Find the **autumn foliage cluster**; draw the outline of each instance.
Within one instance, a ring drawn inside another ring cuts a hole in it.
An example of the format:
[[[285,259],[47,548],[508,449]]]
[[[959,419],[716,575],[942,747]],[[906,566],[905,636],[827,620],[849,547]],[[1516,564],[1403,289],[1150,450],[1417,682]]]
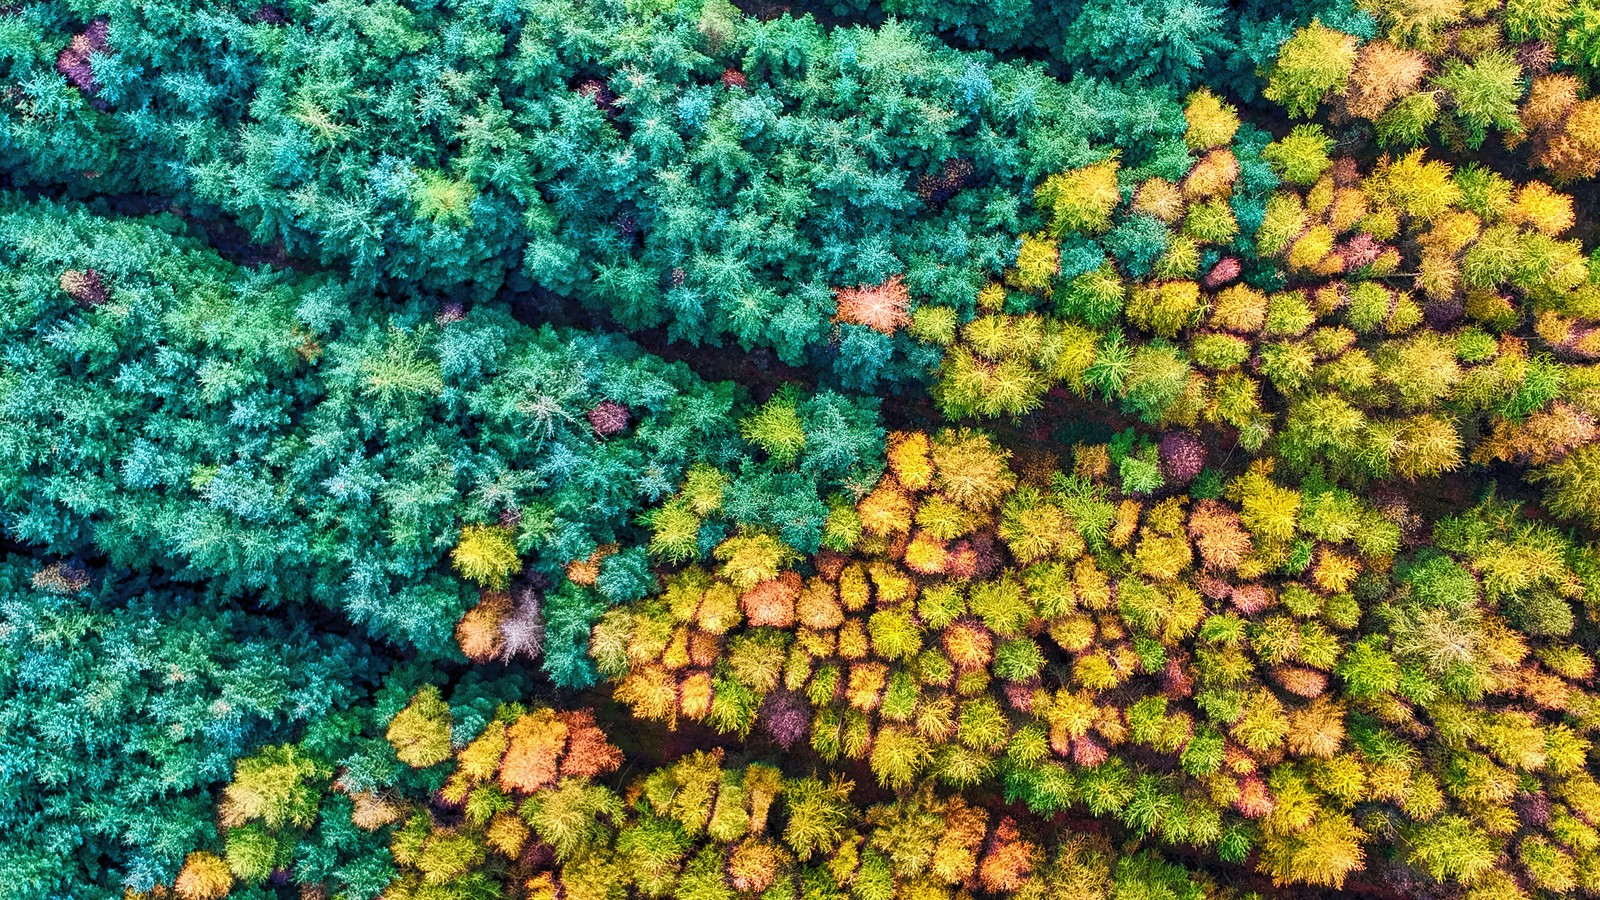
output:
[[[1185,896],[1238,900],[1251,896],[1189,873],[1150,851],[1120,857],[1103,837],[1053,832],[930,786],[858,806],[855,784],[837,774],[790,777],[763,762],[730,763],[722,750],[693,752],[615,784],[622,754],[595,729],[588,713],[562,713],[510,704],[497,708],[481,736],[450,752],[451,711],[434,688],[416,694],[387,727],[388,746],[403,765],[392,782],[358,788],[353,771],[336,777],[303,745],[273,746],[242,760],[223,794],[224,850],[190,852],[174,884],[140,895],[142,900],[214,900],[260,889],[272,860],[315,854],[349,858],[352,845],[318,848],[314,831],[341,830],[391,854],[399,875],[383,892],[386,898],[505,896],[591,900],[623,896],[878,898],[959,896],[971,891],[1031,898],[1089,900],[1112,891],[1183,891]],[[443,778],[443,790],[406,790],[406,781],[436,784]]]

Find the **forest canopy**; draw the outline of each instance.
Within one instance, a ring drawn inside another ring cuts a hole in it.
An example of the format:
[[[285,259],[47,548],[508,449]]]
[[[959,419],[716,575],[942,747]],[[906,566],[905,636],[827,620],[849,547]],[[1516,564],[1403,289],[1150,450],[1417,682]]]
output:
[[[1549,900],[1600,894],[1600,7],[1590,0],[1003,0],[280,0],[228,3],[21,0],[0,17],[0,900],[1390,900]]]

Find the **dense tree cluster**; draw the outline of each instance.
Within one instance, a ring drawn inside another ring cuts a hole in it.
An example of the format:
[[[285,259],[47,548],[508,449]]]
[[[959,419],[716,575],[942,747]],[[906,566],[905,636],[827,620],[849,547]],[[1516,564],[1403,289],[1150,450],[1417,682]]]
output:
[[[174,862],[211,838],[211,790],[226,780],[236,760],[265,742],[288,739],[361,701],[392,661],[359,635],[340,635],[233,603],[220,603],[200,591],[157,575],[92,569],[75,558],[48,562],[8,552],[0,562],[0,720],[6,725],[0,740],[0,866],[4,897],[115,896],[124,882],[170,881]]]
[[[1253,96],[1259,89],[1256,70],[1273,59],[1280,44],[1299,26],[1319,18],[1367,37],[1375,30],[1375,22],[1362,3],[1336,2],[1271,3],[1254,0],[1226,3],[1209,0],[1136,0],[1114,3],[1103,0],[1009,0],[994,3],[924,0],[836,0],[806,4],[836,13],[875,12],[924,23],[941,36],[960,45],[1007,53],[1044,57],[1059,74],[1086,76],[1117,84],[1139,81],[1183,91],[1202,81]]]
[[[802,549],[816,548],[828,513],[816,494],[871,466],[879,435],[874,403],[825,391],[797,402],[793,425],[806,450],[770,458],[738,433],[743,394],[728,383],[709,384],[619,338],[523,327],[497,307],[366,305],[341,281],[235,268],[167,227],[113,222],[11,197],[0,215],[0,256],[6,265],[4,334],[12,347],[0,415],[0,478],[10,534],[53,555],[100,555],[110,567],[156,566],[218,598],[261,596],[270,604],[316,602],[338,610],[376,635],[437,654],[472,595],[443,563],[449,557],[478,583],[504,589],[521,553],[543,561],[529,567],[518,594],[532,598],[577,560],[597,560],[636,530],[634,516],[675,489],[688,464],[705,461],[727,467],[752,522],[784,522],[786,538]],[[544,609],[546,669],[562,683],[585,684],[587,624],[605,604],[637,598],[646,588],[642,549],[607,559],[582,591],[556,592]]]
[[[722,750],[692,752],[614,787],[612,775],[624,760],[587,711],[565,712],[511,702],[489,710],[469,700],[468,722],[459,720],[434,686],[426,686],[387,724],[387,744],[366,731],[266,747],[240,761],[219,805],[223,847],[190,853],[173,885],[135,896],[141,900],[218,900],[225,896],[256,896],[274,867],[292,859],[300,884],[353,896],[364,892],[362,879],[385,873],[385,898],[462,898],[509,895],[587,900],[626,896],[660,896],[730,900],[737,897],[804,897],[813,900],[884,900],[965,896],[970,889],[1024,898],[1086,900],[1108,896],[1181,896],[1204,900],[1242,900],[1256,896],[1193,874],[1148,849],[1119,855],[1103,837],[1049,830],[927,784],[880,802],[857,803],[854,783],[836,774],[787,775],[777,766],[754,760],[731,766]],[[465,729],[479,732],[451,749],[451,734]]]
[[[1569,472],[1587,458],[1596,413],[1597,348],[1588,346],[1600,300],[1600,277],[1578,240],[1562,240],[1575,221],[1573,199],[1536,180],[1520,185],[1476,164],[1457,169],[1418,150],[1378,158],[1367,171],[1353,158],[1331,156],[1335,144],[1318,125],[1300,125],[1264,146],[1229,106],[1207,91],[1189,98],[1187,140],[1197,157],[1182,180],[1125,178],[1115,159],[1049,176],[1036,193],[1049,227],[1024,236],[1015,266],[978,294],[983,313],[956,328],[954,317],[920,309],[921,338],[948,346],[935,395],[951,417],[1021,415],[1038,408],[1053,388],[1114,403],[1154,427],[1219,428],[1250,453],[1271,452],[1296,472],[1318,471],[1340,480],[1428,477],[1477,464],[1512,463],[1548,485],[1551,510],[1596,524],[1595,508],[1572,496]]]
[[[1600,895],[1600,257],[1594,249],[1600,152],[1600,7],[1591,0],[951,0],[740,0],[287,0],[230,4],[23,1],[0,14],[0,900],[1081,900],[1231,900],[1389,895],[1428,900],[1535,900]]]
[[[1305,118],[1322,113],[1334,126],[1361,128],[1384,147],[1415,146],[1436,138],[1451,149],[1478,151],[1493,134],[1509,148],[1528,147],[1530,161],[1561,182],[1593,178],[1600,173],[1600,99],[1589,99],[1600,69],[1600,11],[1591,4],[1552,0],[1512,0],[1508,2],[1415,4],[1399,0],[1374,0],[1370,5],[1380,27],[1377,34],[1349,34],[1314,21],[1283,44],[1270,68],[1265,95],[1282,104],[1292,116]]]
[[[1228,482],[1202,469],[1188,495],[1136,484],[1143,467],[1175,473],[1184,463],[1159,447],[1079,445],[1070,471],[1014,471],[999,450],[976,432],[891,435],[888,473],[836,527],[837,541],[802,574],[756,533],[669,578],[660,596],[608,612],[594,631],[593,652],[636,718],[702,722],[741,735],[758,728],[782,748],[805,743],[823,760],[864,759],[882,787],[902,791],[927,778],[959,790],[999,779],[1008,795],[1043,815],[1075,808],[1118,817],[1132,830],[1242,861],[1257,847],[1257,866],[1277,882],[1337,885],[1397,835],[1431,834],[1431,823],[1450,816],[1484,845],[1484,876],[1501,850],[1553,841],[1548,820],[1519,819],[1506,804],[1524,794],[1572,811],[1592,803],[1597,783],[1585,767],[1597,696],[1586,691],[1593,659],[1571,640],[1578,614],[1600,606],[1600,556],[1494,499],[1424,531],[1397,497],[1376,505],[1321,480],[1285,487],[1264,460]],[[1442,880],[1451,872],[1415,854],[1406,861]],[[1568,868],[1600,865],[1562,855]]]
[[[1134,155],[1182,126],[1171,101],[1109,82],[1060,83],[1037,68],[951,50],[902,25],[826,32],[809,20],[751,21],[725,1],[653,4],[537,2],[508,7],[473,1],[411,7],[338,1],[198,13],[182,2],[110,19],[98,50],[86,50],[95,90],[69,89],[55,71],[57,46],[78,40],[53,4],[30,4],[6,21],[11,43],[0,42],[0,76],[20,87],[0,100],[0,141],[13,182],[83,191],[152,193],[235,217],[256,238],[318,262],[348,266],[356,283],[467,300],[509,291],[558,295],[605,311],[629,330],[662,326],[683,341],[770,347],[786,362],[814,364],[861,391],[917,371],[918,345],[850,318],[833,321],[835,291],[902,278],[918,297],[970,305],[970,286],[1008,260],[1025,211],[1016,198],[1041,174],[1092,160],[1100,144],[1118,144]]]

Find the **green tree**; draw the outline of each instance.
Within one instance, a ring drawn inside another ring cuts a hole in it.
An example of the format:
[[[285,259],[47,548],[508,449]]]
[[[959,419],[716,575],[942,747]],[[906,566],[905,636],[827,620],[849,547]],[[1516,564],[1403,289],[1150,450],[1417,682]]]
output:
[[[392,721],[385,735],[401,761],[415,768],[432,766],[450,757],[451,747],[451,713],[436,687],[427,686],[415,694],[407,705]]]
[[[1262,95],[1285,107],[1291,116],[1308,119],[1330,94],[1342,93],[1354,67],[1357,54],[1357,42],[1355,38],[1324,26],[1314,19],[1309,25],[1297,31],[1281,48],[1268,73],[1268,83]]]

